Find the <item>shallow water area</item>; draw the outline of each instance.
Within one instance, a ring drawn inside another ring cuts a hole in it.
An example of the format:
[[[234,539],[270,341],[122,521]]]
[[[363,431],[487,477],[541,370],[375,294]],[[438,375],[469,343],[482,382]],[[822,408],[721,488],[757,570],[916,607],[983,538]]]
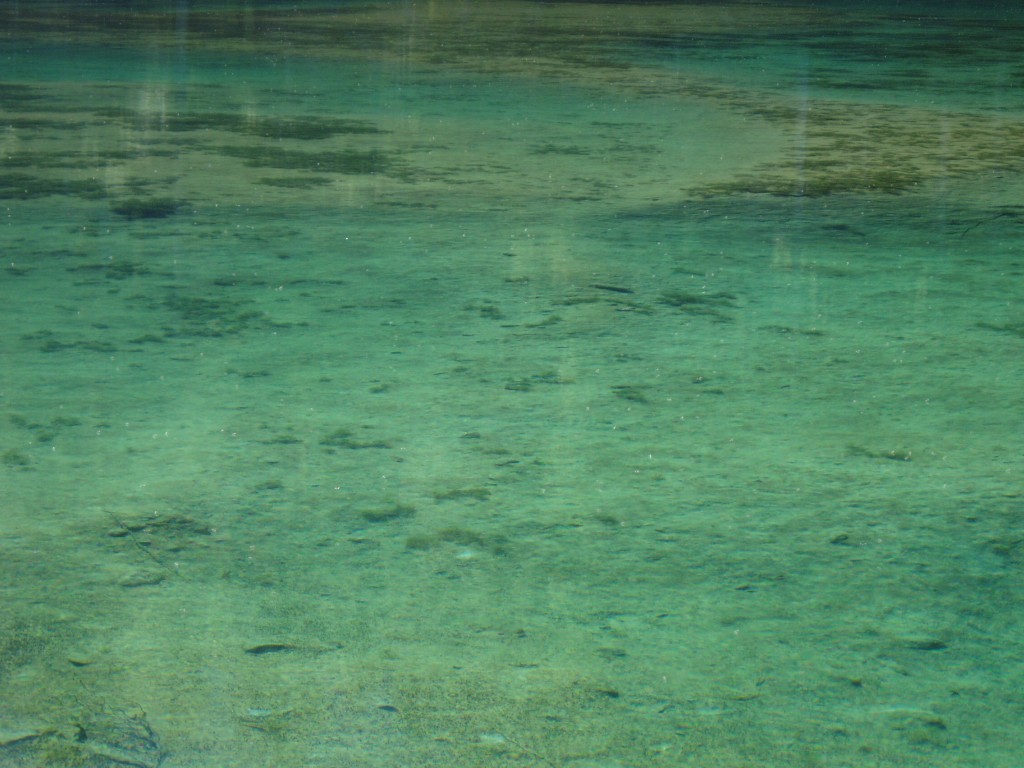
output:
[[[0,2],[0,233],[4,322],[0,376],[0,687],[0,766],[748,766],[1016,766],[1024,745],[1021,433],[1024,122],[1014,52],[1024,43],[1024,19],[1015,8],[868,4],[449,2],[166,4]]]

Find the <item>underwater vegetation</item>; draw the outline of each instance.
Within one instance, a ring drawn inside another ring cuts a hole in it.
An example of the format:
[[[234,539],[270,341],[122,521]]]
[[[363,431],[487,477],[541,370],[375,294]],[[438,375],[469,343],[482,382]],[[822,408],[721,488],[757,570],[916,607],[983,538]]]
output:
[[[722,310],[737,309],[737,296],[728,292],[705,293],[693,293],[676,290],[670,290],[662,293],[658,300],[659,304],[677,309],[687,314],[709,316],[719,322],[731,322],[733,318]]]
[[[415,515],[415,507],[408,505],[397,503],[387,507],[361,510],[359,514],[366,521],[372,523],[382,523],[411,517]]]
[[[405,544],[407,549],[414,550],[429,550],[449,545],[460,547],[476,547],[489,552],[497,556],[507,556],[509,552],[509,546],[507,537],[501,534],[487,535],[468,528],[456,526],[450,526],[430,534],[424,533],[414,534],[407,537]]]
[[[1018,322],[1000,323],[982,322],[976,323],[976,327],[984,329],[1012,335],[1020,337],[1024,337],[1024,321]]]
[[[315,116],[275,117],[223,112],[205,113],[182,113],[156,117],[145,111],[110,108],[102,108],[94,111],[95,116],[121,121],[126,127],[138,130],[154,129],[171,132],[218,131],[237,133],[269,139],[319,140],[341,135],[356,135],[379,134],[387,132],[369,122],[361,120]]]
[[[103,161],[123,161],[139,157],[140,152],[118,149],[93,152],[35,152],[23,151],[13,152],[3,157],[3,164],[6,168],[63,169],[93,170]],[[67,131],[74,131],[78,125],[68,122],[61,127]],[[13,126],[17,121],[8,121],[8,124]],[[29,128],[33,131],[39,130],[35,127]]]
[[[847,447],[847,455],[853,457],[876,459],[883,459],[895,461],[911,461],[913,453],[911,449],[900,448],[885,450],[877,450],[871,449],[855,444],[849,444]]]
[[[40,100],[44,98],[44,94],[38,89],[24,84],[0,83],[0,105],[7,106],[22,105],[28,102]]]
[[[320,440],[320,445],[324,446],[329,450],[335,448],[343,448],[352,450],[369,449],[389,449],[393,446],[388,441],[374,440],[365,440],[357,438],[351,429],[339,428],[330,433]]]
[[[765,194],[777,197],[823,197],[832,195],[870,192],[892,195],[899,195],[912,189],[924,180],[924,175],[912,171],[878,167],[868,167],[860,169],[841,168],[832,173],[821,173],[787,176],[780,173],[769,173],[759,176],[748,176],[699,189],[700,196],[708,198],[720,195],[755,194]]]
[[[576,383],[570,378],[566,378],[556,371],[545,371],[545,372],[534,374],[530,376],[516,378],[507,382],[505,386],[505,390],[514,391],[527,392],[533,390],[536,385],[562,385]]]
[[[641,385],[612,385],[612,393],[618,398],[633,402],[644,404],[650,403],[649,397],[646,391],[646,387]]]
[[[123,280],[153,274],[144,264],[127,260],[120,260],[86,264],[67,268],[67,273],[89,275],[97,275],[107,280]]]
[[[0,174],[0,199],[14,199],[25,200],[55,195],[65,195],[82,197],[88,199],[99,199],[107,196],[103,184],[95,179],[49,179],[22,173]]]
[[[218,337],[237,334],[253,327],[266,327],[268,320],[264,312],[252,307],[252,302],[241,300],[231,300],[223,298],[214,300],[203,297],[174,294],[170,296],[161,303],[164,308],[173,312],[178,316],[180,325],[168,330],[168,336]]]
[[[386,154],[378,150],[361,151],[357,150],[331,151],[321,152],[292,150],[269,146],[225,146],[218,149],[221,154],[242,159],[248,167],[267,167],[290,170],[353,175],[368,175],[385,173],[392,168],[392,161]]]
[[[263,177],[258,180],[259,184],[288,189],[306,189],[330,184],[331,180],[323,177],[307,176],[299,177]]]
[[[0,456],[0,463],[13,468],[27,468],[31,463],[30,459],[23,453],[15,449],[11,448],[4,451]]]
[[[491,491],[487,488],[475,487],[470,488],[460,488],[444,491],[434,492],[434,501],[468,500],[481,501],[485,501],[489,499],[491,495]]]
[[[176,213],[187,202],[168,198],[129,198],[112,204],[111,208],[112,212],[127,219],[133,220],[142,219],[157,219],[166,218]]]

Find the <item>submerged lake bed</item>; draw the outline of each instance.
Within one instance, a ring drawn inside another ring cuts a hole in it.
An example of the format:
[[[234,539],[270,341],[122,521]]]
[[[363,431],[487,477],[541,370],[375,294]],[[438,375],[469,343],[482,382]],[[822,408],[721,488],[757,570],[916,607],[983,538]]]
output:
[[[1024,136],[1019,58],[1024,18],[1016,8],[894,3],[648,3],[441,0],[433,3],[0,3],[0,214],[5,318],[0,371],[0,684],[0,764],[117,766],[791,766],[1016,766],[1024,741],[1021,705],[1024,486],[1020,475],[1024,316]]]

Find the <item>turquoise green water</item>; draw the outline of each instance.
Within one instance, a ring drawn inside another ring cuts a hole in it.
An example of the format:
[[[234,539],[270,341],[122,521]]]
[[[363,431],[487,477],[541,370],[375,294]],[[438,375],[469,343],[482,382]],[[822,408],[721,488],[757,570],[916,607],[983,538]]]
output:
[[[1024,16],[1011,6],[659,4],[443,2],[234,4],[0,3],[0,289],[4,308],[0,376],[0,766],[477,766],[605,768],[660,766],[1018,766],[1024,747],[1024,486],[1021,479],[1024,348]]]

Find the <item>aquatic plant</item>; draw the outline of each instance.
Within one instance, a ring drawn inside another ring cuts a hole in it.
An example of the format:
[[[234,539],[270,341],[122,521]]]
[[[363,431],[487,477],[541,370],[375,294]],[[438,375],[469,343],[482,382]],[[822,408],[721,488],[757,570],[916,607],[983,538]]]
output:
[[[301,115],[292,117],[253,116],[238,112],[184,112],[172,115],[162,115],[158,117],[147,111],[105,107],[94,110],[93,114],[99,117],[118,120],[128,127],[138,130],[155,129],[172,132],[217,131],[237,133],[270,139],[315,140],[326,139],[339,135],[360,135],[386,133],[371,122],[362,120]]]
[[[324,173],[334,173],[352,175],[366,175],[384,173],[392,167],[392,161],[385,153],[378,150],[359,151],[354,150],[319,152],[284,149],[276,146],[224,146],[219,148],[221,154],[242,159],[249,167],[266,167]]]
[[[287,189],[307,189],[330,184],[332,181],[328,178],[312,176],[304,176],[300,177],[263,177],[258,180],[258,183],[268,186],[277,187]]]
[[[55,195],[66,195],[92,199],[104,198],[107,194],[102,183],[95,179],[49,179],[22,173],[0,174],[0,199],[19,199],[24,200]]]
[[[130,220],[166,218],[176,213],[180,207],[184,205],[185,201],[163,198],[127,198],[111,205],[112,212]]]

